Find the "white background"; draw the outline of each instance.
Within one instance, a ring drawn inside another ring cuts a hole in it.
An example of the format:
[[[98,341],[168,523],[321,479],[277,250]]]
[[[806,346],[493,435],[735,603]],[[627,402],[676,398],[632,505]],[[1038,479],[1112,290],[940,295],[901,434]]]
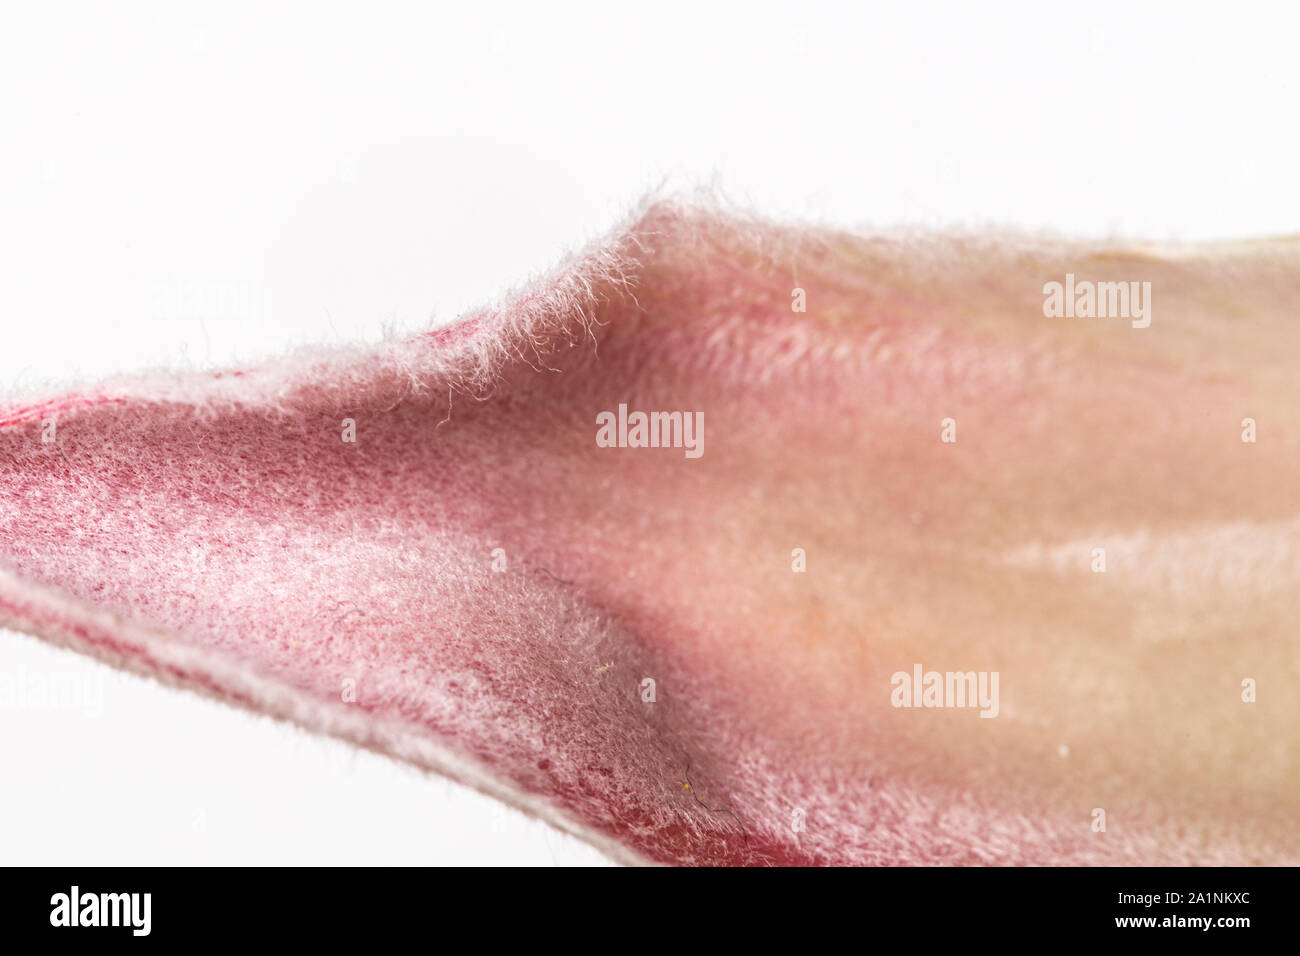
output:
[[[445,321],[502,293],[608,229],[649,189],[709,186],[762,213],[860,227],[1009,225],[1083,235],[1208,238],[1296,232],[1300,214],[1295,4],[851,4],[591,4],[76,4],[4,3],[0,18],[0,390],[10,392],[163,365],[199,368],[248,362],[305,343],[364,341]],[[601,863],[596,851],[471,792],[370,754],[107,669],[11,632],[0,632],[0,673],[81,675],[92,691],[85,708],[51,711],[30,707],[0,709],[0,863]]]

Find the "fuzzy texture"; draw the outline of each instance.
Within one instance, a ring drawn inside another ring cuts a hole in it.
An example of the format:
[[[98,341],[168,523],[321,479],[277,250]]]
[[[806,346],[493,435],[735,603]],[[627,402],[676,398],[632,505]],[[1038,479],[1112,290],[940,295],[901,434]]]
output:
[[[663,202],[533,287],[452,327],[368,349],[305,352],[249,370],[116,381],[60,398],[13,401],[0,412],[0,623],[447,774],[539,815],[632,863],[1222,863],[1296,860],[1294,701],[1275,695],[1248,712],[1235,697],[1239,676],[1297,672],[1295,648],[1279,638],[1297,610],[1294,514],[1281,514],[1299,476],[1289,364],[1296,339],[1281,304],[1300,294],[1294,245],[1159,250],[1001,237],[864,237],[779,226]],[[1160,290],[1152,329],[1043,318],[1041,284],[1067,272],[1128,279],[1136,269]],[[942,670],[1000,670],[1002,715],[891,709],[889,674],[919,663]],[[596,415],[618,408],[704,411],[705,453],[596,446]],[[1207,563],[1223,541],[1253,563],[1248,587]],[[1102,580],[1085,573],[1090,545],[1111,540],[1120,572]],[[1271,423],[1268,445],[1241,446],[1236,421],[1248,414]],[[1133,731],[1152,725],[1189,742],[1178,753]],[[962,430],[955,446],[939,443],[940,420],[951,415]],[[1091,831],[1092,808],[1110,810],[1110,832]],[[791,572],[791,549],[806,549],[808,572]],[[1249,780],[1223,781],[1243,760],[1255,767]],[[806,289],[808,313],[791,311],[793,287]],[[343,419],[355,420],[356,443],[341,440]]]

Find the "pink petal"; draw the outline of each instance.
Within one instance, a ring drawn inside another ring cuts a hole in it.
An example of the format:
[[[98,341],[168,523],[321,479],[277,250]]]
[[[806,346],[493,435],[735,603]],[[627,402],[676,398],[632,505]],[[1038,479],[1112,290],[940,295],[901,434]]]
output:
[[[1250,708],[1239,700],[1240,678],[1292,672],[1297,544],[1292,315],[1300,283],[1294,249],[1134,250],[1009,238],[877,239],[786,229],[666,204],[507,305],[436,332],[366,350],[306,352],[250,371],[130,380],[0,410],[0,622],[135,670],[391,754],[500,796],[629,860],[680,863],[1089,863],[1250,862],[1296,859],[1295,760],[1266,758],[1244,779],[1231,771],[1294,733],[1300,704],[1276,691]],[[1066,273],[1153,281],[1153,324],[1043,317],[1042,284]],[[891,707],[890,675],[913,667],[1001,673],[1000,716]],[[597,415],[619,408],[704,413],[703,455],[674,448],[598,448]],[[1103,576],[1087,567],[1092,545],[1108,546],[1116,564]],[[1255,416],[1269,440],[1242,444],[1238,422]],[[1095,807],[1111,813],[1108,833],[1090,827]],[[957,443],[940,441],[942,419],[957,422]],[[795,288],[805,290],[807,313],[791,311]],[[792,551],[804,549],[808,571],[792,571]]]

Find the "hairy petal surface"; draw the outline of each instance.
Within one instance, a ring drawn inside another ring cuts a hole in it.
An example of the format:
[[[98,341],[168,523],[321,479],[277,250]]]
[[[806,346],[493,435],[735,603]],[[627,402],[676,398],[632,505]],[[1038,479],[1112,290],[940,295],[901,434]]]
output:
[[[1296,404],[1298,257],[1293,242],[1185,248],[1085,244],[1001,236],[875,238],[784,228],[668,202],[510,301],[439,331],[365,350],[306,352],[247,371],[113,381],[69,396],[9,402],[0,412],[0,622],[172,682],[400,757],[507,799],[631,862],[767,864],[1296,862],[1300,651],[1291,635],[1300,569]],[[1044,316],[1044,285],[1069,273],[1081,281],[1150,281],[1150,322]],[[893,707],[893,675],[914,669],[999,674],[998,710]],[[703,416],[697,458],[684,447],[600,447],[597,417],[620,407]],[[1242,702],[1242,680],[1257,681],[1258,700]],[[1257,422],[1257,441],[1243,442],[1243,418]]]

